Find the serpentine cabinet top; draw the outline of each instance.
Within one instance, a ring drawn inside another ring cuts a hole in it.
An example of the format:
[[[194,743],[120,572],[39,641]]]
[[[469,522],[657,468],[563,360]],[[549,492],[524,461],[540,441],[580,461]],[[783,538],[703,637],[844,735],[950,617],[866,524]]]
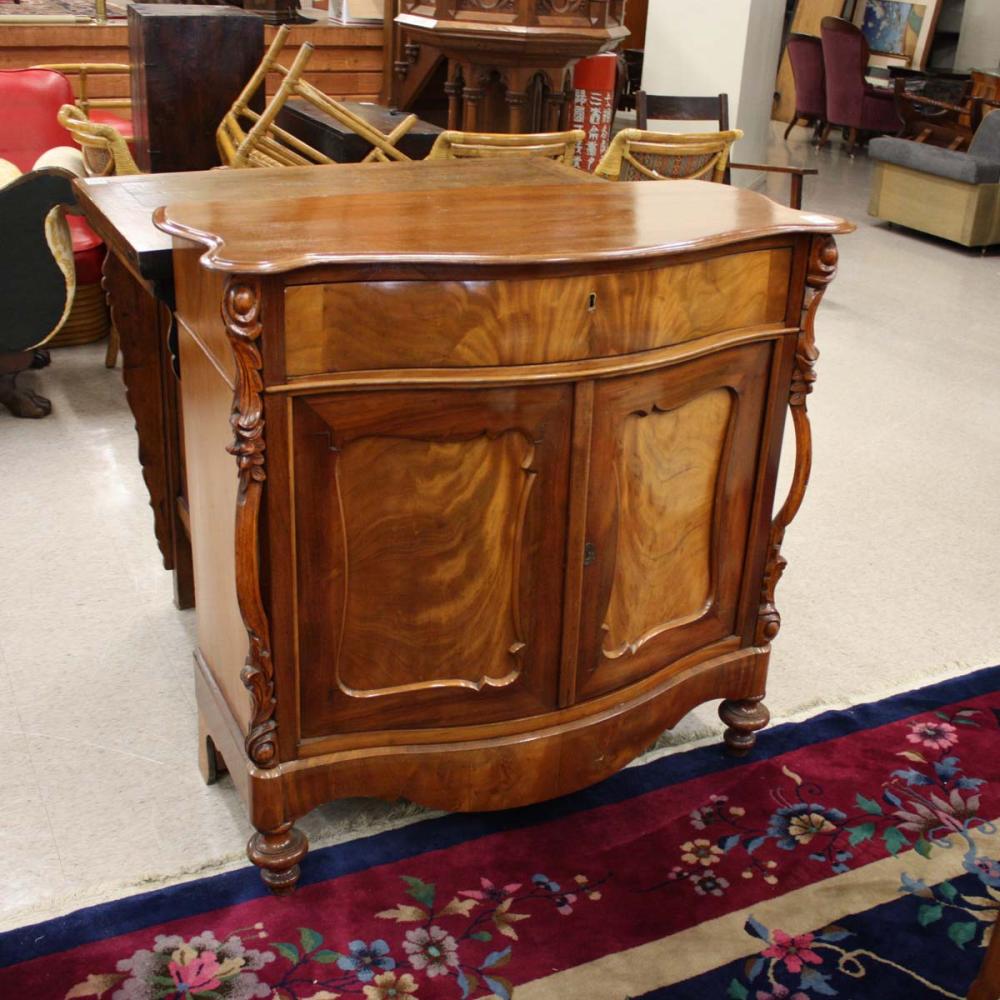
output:
[[[852,231],[855,226],[839,218],[792,210],[752,191],[701,181],[626,183],[559,184],[550,182],[544,185],[520,183],[423,189],[372,190],[351,194],[311,192],[308,196],[282,198],[276,185],[274,199],[170,204],[155,211],[154,223],[167,234],[208,247],[201,260],[209,269],[248,274],[280,273],[312,265],[566,265],[633,260],[714,247],[784,233],[838,234]],[[451,172],[467,170],[472,164],[457,162],[448,165]]]

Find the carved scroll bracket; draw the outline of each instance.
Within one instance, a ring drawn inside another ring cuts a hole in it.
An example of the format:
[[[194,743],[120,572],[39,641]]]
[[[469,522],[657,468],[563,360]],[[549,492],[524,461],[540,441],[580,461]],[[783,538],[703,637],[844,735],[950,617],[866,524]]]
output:
[[[276,705],[268,623],[260,592],[259,515],[265,475],[262,360],[259,345],[262,328],[260,321],[260,286],[256,280],[235,276],[228,279],[223,297],[222,314],[232,347],[236,368],[236,379],[231,419],[235,439],[227,450],[236,457],[239,477],[235,529],[236,588],[239,607],[249,640],[249,650],[240,678],[250,693],[252,713],[245,744],[248,756],[258,766],[268,768],[278,764]]]
[[[815,366],[819,353],[815,345],[815,317],[826,288],[835,277],[838,258],[836,243],[832,236],[818,236],[812,242],[806,280],[806,289],[790,389],[789,404],[793,421],[796,442],[795,463],[788,496],[772,523],[770,534],[754,641],[760,646],[774,639],[780,629],[781,619],[774,602],[775,591],[787,563],[780,551],[786,529],[800,508],[810,476],[812,457],[812,441],[806,401],[816,379]]]

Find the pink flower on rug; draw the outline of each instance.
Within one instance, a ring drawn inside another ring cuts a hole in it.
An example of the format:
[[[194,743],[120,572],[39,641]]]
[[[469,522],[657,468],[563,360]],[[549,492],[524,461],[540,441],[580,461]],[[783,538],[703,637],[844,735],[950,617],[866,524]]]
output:
[[[799,991],[793,994],[790,993],[789,989],[781,984],[776,983],[773,988],[773,992],[766,992],[759,989],[756,994],[756,1000],[810,1000],[807,994]]]
[[[189,948],[180,948],[168,964],[168,970],[177,990],[192,993],[200,991],[214,990],[221,986],[221,980],[218,976],[221,966],[215,953],[207,950],[198,953]]]
[[[522,883],[509,883],[501,888],[494,885],[491,880],[481,877],[481,890],[460,890],[457,895],[480,901],[501,902],[521,888]]]
[[[822,964],[822,957],[809,947],[814,939],[814,935],[810,933],[792,936],[776,928],[772,933],[772,944],[760,953],[762,957],[776,959],[783,962],[789,971],[793,973],[801,972],[804,962],[817,965]]]
[[[417,928],[406,932],[403,947],[409,956],[410,963],[416,971],[425,970],[428,977],[434,977],[440,975],[448,975],[449,967],[457,967],[459,963],[457,941],[447,931],[435,925],[429,928]]]
[[[947,722],[917,722],[911,724],[912,731],[906,737],[909,742],[921,745],[930,749],[947,750],[958,742],[958,734],[955,726]]]

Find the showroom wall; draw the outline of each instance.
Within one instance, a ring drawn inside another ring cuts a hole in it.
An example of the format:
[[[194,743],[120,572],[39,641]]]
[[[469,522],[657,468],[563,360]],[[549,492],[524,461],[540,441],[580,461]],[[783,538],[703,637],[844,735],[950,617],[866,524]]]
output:
[[[747,0],[741,3],[693,4],[688,0],[656,0],[649,6],[642,87],[649,93],[683,96],[728,93],[731,124],[744,130],[745,136],[735,149],[735,159],[757,163],[765,160],[775,79],[780,52],[784,10],[784,0]],[[760,183],[762,175],[740,173],[739,183],[746,185]],[[650,126],[661,131],[677,127],[663,123]],[[687,131],[696,131],[703,126],[694,124]]]

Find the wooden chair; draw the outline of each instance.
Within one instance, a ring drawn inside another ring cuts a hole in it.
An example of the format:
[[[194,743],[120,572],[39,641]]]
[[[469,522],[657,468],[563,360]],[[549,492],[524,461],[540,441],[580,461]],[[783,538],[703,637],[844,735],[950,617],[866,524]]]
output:
[[[310,43],[304,43],[289,68],[281,65],[277,60],[290,29],[285,24],[279,30],[261,63],[221,122],[215,136],[222,163],[233,168],[313,165],[333,163],[332,159],[275,124],[278,113],[289,99],[297,96],[339,121],[371,144],[372,149],[362,162],[410,160],[394,145],[419,121],[415,115],[408,116],[387,136],[301,78],[315,47]],[[264,86],[269,73],[277,73],[283,78],[278,90],[260,114],[248,106],[260,88]]]
[[[549,159],[572,166],[577,145],[586,137],[582,129],[561,132],[516,134],[477,133],[454,131],[444,131],[438,137],[428,155],[427,160],[478,158],[514,156],[531,156]]]
[[[724,184],[730,146],[744,134],[739,129],[721,132],[676,134],[645,131],[638,129],[624,129],[616,135],[595,170],[596,175],[615,181],[702,179]]]
[[[649,120],[682,121],[716,121],[720,132],[729,130],[728,95],[724,93],[713,96],[684,97],[649,95],[640,90],[636,96],[637,127],[646,130]],[[815,168],[761,164],[736,163],[731,161],[727,166],[724,178],[724,183],[731,183],[731,170],[747,170],[785,174],[790,177],[789,206],[796,209],[801,209],[804,177],[819,173]]]
[[[89,176],[135,175],[140,173],[124,137],[112,126],[92,121],[75,103],[61,106],[57,116],[59,123],[66,129],[81,148],[85,167]]]

